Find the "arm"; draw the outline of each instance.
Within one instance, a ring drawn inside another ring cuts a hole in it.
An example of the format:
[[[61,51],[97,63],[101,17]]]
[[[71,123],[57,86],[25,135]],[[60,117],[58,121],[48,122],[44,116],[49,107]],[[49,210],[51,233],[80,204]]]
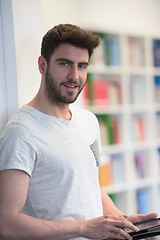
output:
[[[108,195],[102,190],[101,189],[102,203],[103,207],[103,211],[104,215],[109,214],[113,215],[114,216],[121,216],[126,215],[123,212],[118,209]],[[138,214],[132,215],[127,217],[127,220],[132,222],[133,223],[137,223],[143,221],[152,220],[150,219],[155,219],[157,217],[157,213],[152,213],[144,215],[142,214]]]
[[[66,221],[62,222],[54,221],[47,221],[32,217],[21,213],[21,211],[24,205],[27,195],[29,180],[29,175],[22,171],[16,170],[8,170],[0,173],[0,238],[1,236],[5,239],[24,239],[22,238],[29,239],[63,239],[67,239],[71,237],[75,237],[78,235],[78,231],[79,227],[76,221]],[[58,236],[61,235],[61,238]]]
[[[110,214],[111,215],[116,216],[120,216],[125,214],[117,208],[109,196],[102,190],[101,191],[102,200],[103,210],[103,214],[106,215]]]
[[[79,237],[85,237],[90,239],[94,239],[107,237],[116,238],[116,237],[130,239],[132,238],[128,234],[124,232],[121,228],[126,227],[136,231],[137,229],[132,223],[128,221],[118,217],[110,216],[104,216],[93,219],[86,221],[66,220],[68,221],[51,221],[43,220],[26,215],[21,213],[23,207],[26,200],[28,189],[29,179],[29,175],[22,171],[16,170],[9,170],[0,172],[0,238],[6,239],[27,240],[33,239],[44,240],[48,239],[57,240],[62,240]]]

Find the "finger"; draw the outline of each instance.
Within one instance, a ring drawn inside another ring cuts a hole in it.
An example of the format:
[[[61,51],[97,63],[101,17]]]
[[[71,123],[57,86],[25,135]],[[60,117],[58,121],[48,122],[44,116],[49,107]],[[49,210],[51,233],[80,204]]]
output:
[[[129,219],[125,219],[120,217],[114,217],[110,218],[106,217],[106,219],[110,222],[107,222],[111,224],[109,225],[113,227],[113,228],[117,227],[118,228],[127,228],[137,232],[138,231],[140,230],[130,221],[127,220]]]
[[[136,223],[149,220],[154,219],[159,215],[156,213],[151,213],[149,214],[144,215],[142,214],[132,215],[127,218],[129,221]]]
[[[120,221],[115,222],[115,226],[119,228],[125,228],[130,229],[136,232],[140,231],[139,230],[137,226],[136,226],[131,222],[125,219],[120,219]]]
[[[132,238],[130,235],[121,228],[113,228],[112,230],[111,228],[112,235],[112,239],[114,237],[115,238],[126,239],[131,240]]]

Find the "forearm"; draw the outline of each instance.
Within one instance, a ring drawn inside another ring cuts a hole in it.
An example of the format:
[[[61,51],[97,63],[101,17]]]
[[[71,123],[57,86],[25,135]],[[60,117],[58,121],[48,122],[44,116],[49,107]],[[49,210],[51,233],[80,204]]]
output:
[[[25,239],[31,240],[29,239],[47,240],[45,239],[59,240],[63,239],[63,240],[71,238],[79,237],[81,233],[80,232],[80,226],[79,221],[72,221],[68,220],[64,221],[51,221],[43,220],[26,215],[24,214],[18,213],[16,214],[10,214],[10,216],[9,217],[1,215],[0,220],[0,236],[4,239],[14,239],[18,240],[21,239],[21,240]]]
[[[124,215],[124,214],[121,210],[117,208],[109,196],[102,190],[101,191],[102,201],[103,209],[103,213],[104,215],[108,215],[117,216]]]
[[[141,214],[137,214],[129,216],[128,217],[123,214],[126,214],[124,213],[119,209],[118,209],[108,195],[102,190],[101,191],[102,200],[103,208],[103,214],[105,215],[118,216],[122,216],[124,215],[127,220],[133,222],[131,223],[136,223],[149,220],[156,218],[158,216],[157,213],[152,213],[145,215]]]
[[[82,237],[90,239],[100,239],[109,237],[110,238],[120,238],[122,237],[129,240],[132,238],[122,229],[124,228],[128,228],[136,231],[136,228],[129,222],[119,217],[111,216],[102,216],[94,219],[81,221],[76,220],[70,221],[72,220],[60,221],[50,221],[38,219],[27,215],[16,212],[10,212],[6,210],[6,216],[4,213],[5,211],[0,210],[0,238],[4,239],[15,240],[31,240],[29,239],[36,240],[69,240],[67,239]]]

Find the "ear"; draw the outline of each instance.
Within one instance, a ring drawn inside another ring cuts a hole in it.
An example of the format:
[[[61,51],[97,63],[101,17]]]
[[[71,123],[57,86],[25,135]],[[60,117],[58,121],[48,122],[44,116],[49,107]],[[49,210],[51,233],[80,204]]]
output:
[[[41,55],[38,59],[38,67],[41,74],[45,74],[47,69],[47,63],[46,59],[42,56]]]

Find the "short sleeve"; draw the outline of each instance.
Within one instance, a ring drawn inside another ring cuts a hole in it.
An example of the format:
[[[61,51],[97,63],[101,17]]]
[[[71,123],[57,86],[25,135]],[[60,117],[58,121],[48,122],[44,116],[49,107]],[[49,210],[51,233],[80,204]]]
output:
[[[25,126],[18,124],[12,124],[5,127],[0,137],[0,171],[12,169],[16,169],[24,171],[30,175],[31,177],[37,154],[37,151],[35,143],[31,133]]]

